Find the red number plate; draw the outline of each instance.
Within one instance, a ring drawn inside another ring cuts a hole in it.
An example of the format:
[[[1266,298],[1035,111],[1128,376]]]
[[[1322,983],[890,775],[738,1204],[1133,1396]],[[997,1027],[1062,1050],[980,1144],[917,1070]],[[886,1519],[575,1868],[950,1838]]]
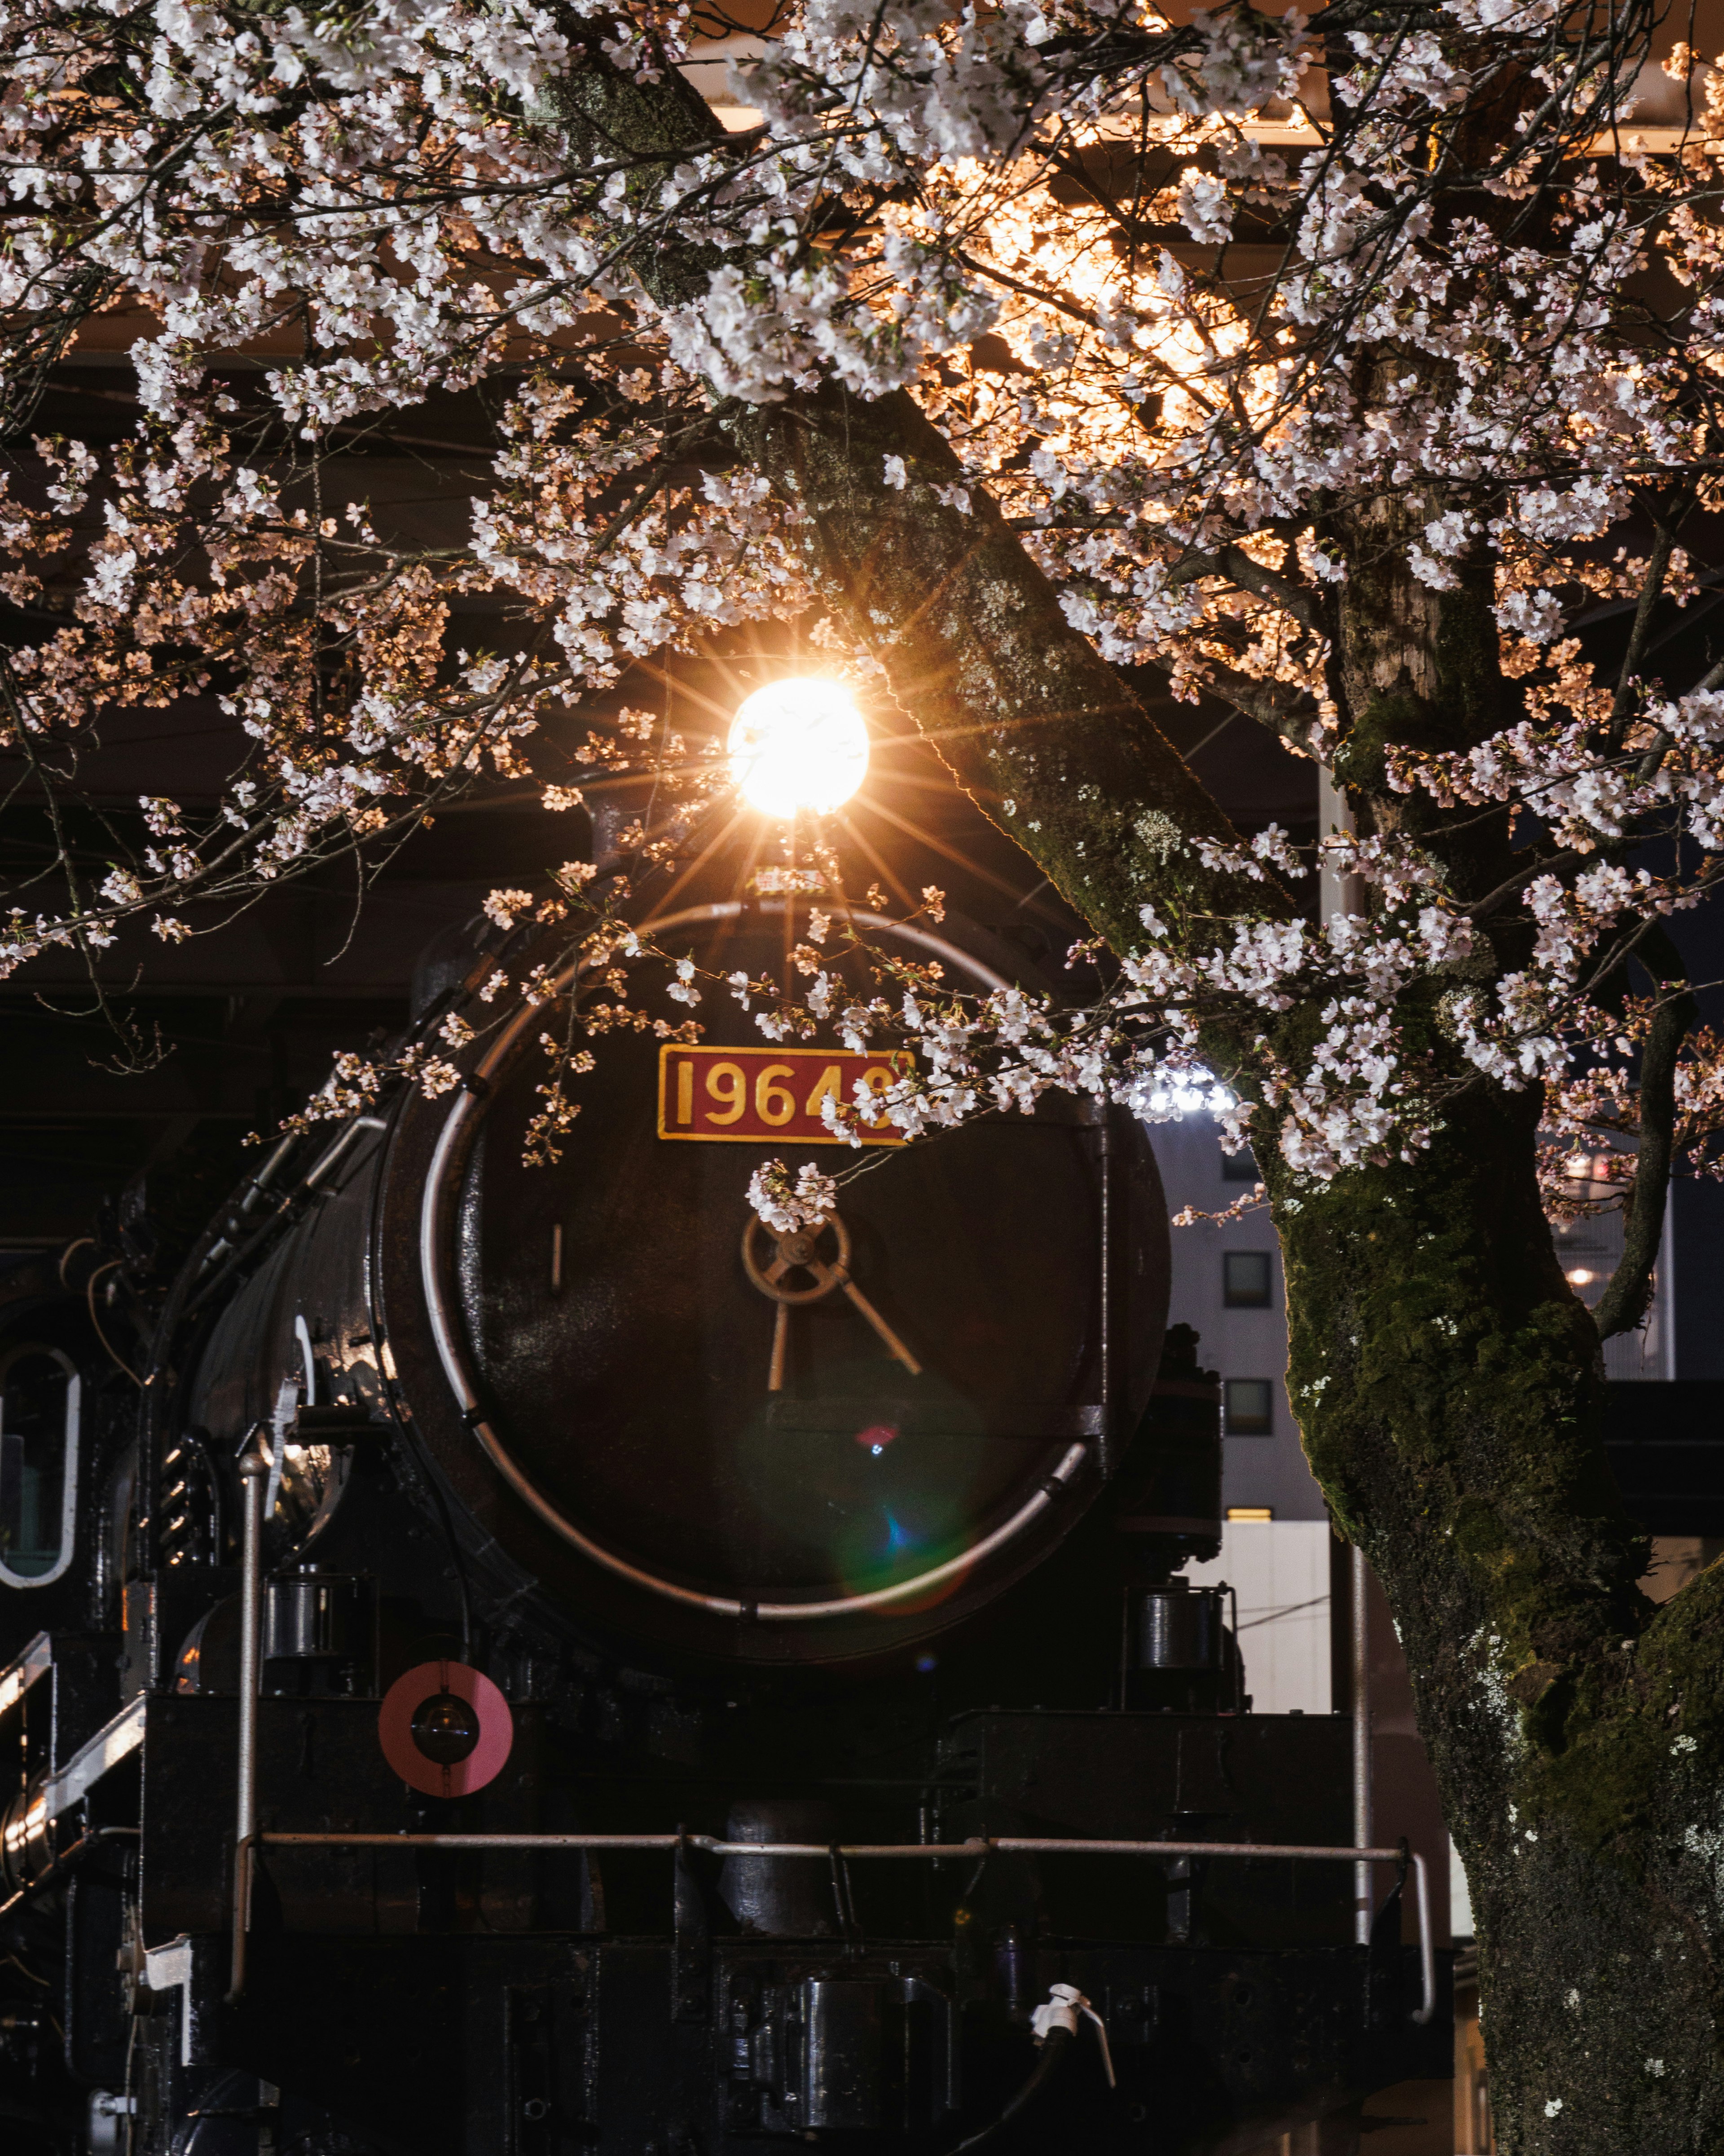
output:
[[[829,1095],[846,1104],[853,1102],[858,1080],[882,1092],[915,1063],[909,1050],[870,1055],[804,1049],[694,1047],[666,1044],[660,1050],[658,1135],[667,1140],[753,1142],[780,1139],[799,1145],[848,1142],[831,1132],[823,1119],[822,1101]],[[902,1133],[888,1123],[872,1127],[859,1126],[863,1143],[902,1143]]]

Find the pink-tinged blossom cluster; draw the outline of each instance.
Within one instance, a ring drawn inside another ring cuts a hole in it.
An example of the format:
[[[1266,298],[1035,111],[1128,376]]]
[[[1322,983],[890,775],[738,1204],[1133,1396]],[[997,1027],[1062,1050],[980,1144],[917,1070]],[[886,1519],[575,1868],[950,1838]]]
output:
[[[919,1075],[853,1109],[914,1132],[1074,1087],[1160,1116],[1198,1100],[1268,1116],[1292,1168],[1316,1178],[1416,1149],[1443,1113],[1431,1029],[1483,1081],[1553,1087],[1559,1122],[1626,1088],[1639,1036],[1600,1020],[1600,968],[1711,883],[1724,841],[1724,688],[1660,678],[1646,636],[1607,675],[1578,632],[1603,608],[1677,609],[1702,589],[1686,546],[1724,506],[1716,399],[1724,386],[1723,73],[1680,52],[1669,64],[1702,106],[1678,155],[1636,150],[1642,47],[1556,0],[1450,0],[1369,33],[1224,5],[1177,28],[1147,6],[803,0],[734,85],[762,121],[727,136],[676,76],[694,49],[685,7],[373,0],[340,13],[161,0],[146,13],[8,0],[0,158],[12,209],[0,270],[0,402],[24,450],[0,496],[0,592],[39,624],[7,657],[0,747],[75,758],[114,711],[214,696],[244,746],[209,813],[145,801],[121,857],[12,906],[0,970],[51,950],[102,951],[131,918],[169,941],[332,850],[385,841],[482,772],[524,781],[533,730],[608,696],[630,663],[749,623],[802,619],[861,674],[880,660],[819,619],[802,512],[738,459],[726,414],[835,382],[866,397],[907,388],[947,441],[937,460],[888,455],[879,483],[906,516],[998,509],[1055,585],[1067,619],[1114,663],[1157,668],[1178,698],[1218,695],[1325,761],[1344,751],[1331,632],[1367,528],[1431,603],[1466,589],[1494,607],[1502,723],[1473,747],[1390,752],[1408,826],[1324,845],[1361,898],[1320,929],[1285,896],[1314,862],[1277,835],[1193,857],[1263,898],[1225,916],[1148,914],[1106,997],[1080,1013],[891,973],[869,991],[819,957],[791,983],[731,984],[767,1037],[914,1041]],[[465,536],[435,548],[387,531],[345,450],[362,426],[406,425],[427,396],[489,385],[497,439],[464,459]],[[32,432],[41,390],[65,352],[97,335],[130,349],[140,420],[117,449]],[[1520,815],[1526,870],[1487,901],[1461,895],[1419,832],[1429,810]],[[650,767],[696,806],[723,784],[711,749],[628,711],[595,727],[582,757],[595,774]],[[619,69],[660,116],[649,151],[582,128],[572,84]],[[493,893],[495,926],[552,930],[585,902],[586,867],[571,863],[548,890]],[[474,600],[528,617],[515,656],[463,649],[453,632]],[[649,955],[582,909],[566,932],[608,942],[598,978]],[[610,985],[590,1030],[666,1027]],[[1219,1025],[1247,1043],[1223,1088],[1205,1047]],[[546,1094],[545,1148],[573,1114],[560,1064]],[[443,1088],[462,1043],[399,1072]],[[1693,1050],[1686,1098],[1714,1100],[1709,1050]],[[721,986],[676,971],[667,993],[686,1009]],[[549,1002],[544,968],[489,986]],[[1300,1009],[1317,1020],[1296,1052],[1274,1022]],[[1158,192],[1139,185],[1147,147],[1174,160]],[[654,265],[699,264],[674,291]]]

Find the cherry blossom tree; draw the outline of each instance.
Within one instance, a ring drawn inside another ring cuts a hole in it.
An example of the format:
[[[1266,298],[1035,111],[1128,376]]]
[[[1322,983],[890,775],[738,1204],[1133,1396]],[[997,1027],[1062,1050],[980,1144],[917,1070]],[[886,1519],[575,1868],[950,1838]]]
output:
[[[1671,1169],[1701,1168],[1724,1118],[1724,1055],[1703,1029],[1667,917],[1699,901],[1724,865],[1724,668],[1676,680],[1654,658],[1721,573],[1724,83],[1645,0],[1337,0],[1310,23],[1232,3],[1182,22],[1110,0],[813,0],[781,8],[719,117],[679,64],[736,23],[684,6],[372,0],[351,8],[7,0],[3,127],[7,596],[24,620],[0,667],[6,746],[46,814],[63,814],[114,711],[215,692],[247,744],[208,821],[156,798],[99,880],[67,849],[12,901],[5,962],[103,947],[134,917],[167,938],[334,850],[377,848],[481,769],[517,773],[533,726],[610,690],[631,662],[748,621],[794,621],[864,696],[895,701],[1090,926],[1108,985],[1082,1008],[956,996],[933,974],[880,962],[864,993],[831,960],[853,937],[841,865],[817,835],[784,873],[818,901],[788,980],[712,982],[676,963],[664,1011],[628,993],[644,944],[614,886],[595,907],[585,866],[490,904],[546,940],[389,1067],[346,1060],[321,1108],[344,1114],[393,1081],[446,1088],[493,998],[552,1002],[558,937],[614,983],[612,1000],[546,1034],[547,1157],[608,1025],[698,1029],[702,998],[734,993],[767,1032],[914,1040],[918,1070],[875,1112],[917,1132],[1067,1086],[1165,1116],[1196,1088],[1255,1149],[1286,1260],[1293,1396],[1315,1473],[1389,1594],[1478,1917],[1500,2144],[1517,2152],[1698,2152],[1723,2136],[1724,1583],[1710,1572],[1655,1611],[1601,1450],[1602,1337],[1644,1318]],[[1274,829],[1244,844],[1149,718],[1124,675],[1148,667],[1183,697],[1217,696],[1330,770],[1347,810],[1311,852]],[[459,549],[382,536],[337,467],[344,450],[418,398],[485,382],[500,439]],[[34,434],[44,385],[91,325],[132,315],[139,421],[118,452]],[[1547,1209],[1601,1202],[1568,1162],[1616,1152],[1627,1253],[1595,1312],[1577,1301],[1552,1255]],[[595,767],[654,771],[695,813],[726,783],[721,759],[628,711],[590,739]],[[506,654],[461,649],[452,606],[501,593],[528,629]],[[824,1178],[760,1188],[775,1218],[830,1202]],[[1348,896],[1321,920],[1305,894],[1321,870]],[[1608,666],[1583,626],[1622,622]]]

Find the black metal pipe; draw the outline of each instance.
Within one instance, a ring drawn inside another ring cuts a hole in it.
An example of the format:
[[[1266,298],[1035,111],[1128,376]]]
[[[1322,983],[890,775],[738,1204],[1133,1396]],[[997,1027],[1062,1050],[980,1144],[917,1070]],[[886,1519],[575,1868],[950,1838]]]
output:
[[[1031,2074],[996,2118],[984,2128],[957,2145],[952,2156],[966,2156],[966,2153],[986,2145],[1016,2120],[1059,2071],[1073,2049],[1073,2032],[1056,2025],[1042,2041],[1039,2054]]]
[[[54,1857],[46,1871],[21,1886],[0,1905],[0,1917],[4,1915],[15,1907],[58,1884],[91,1850],[110,1842],[139,1839],[141,1830],[135,1827],[111,1826],[87,1830],[79,1839]]]

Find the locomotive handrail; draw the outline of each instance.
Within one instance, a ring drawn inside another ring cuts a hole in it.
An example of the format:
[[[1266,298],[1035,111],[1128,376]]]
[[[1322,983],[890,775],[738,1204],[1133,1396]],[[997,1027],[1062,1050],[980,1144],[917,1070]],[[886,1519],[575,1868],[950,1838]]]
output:
[[[228,2005],[236,2004],[244,1991],[258,1815],[258,1706],[261,1680],[262,1548],[268,1466],[255,1450],[250,1450],[240,1466],[244,1508],[242,1580],[237,1808],[234,1851],[234,1899]]]
[[[146,1702],[143,1694],[136,1695],[42,1784],[36,1803],[44,1819],[51,1821],[83,1799],[95,1782],[143,1743]]]
[[[20,1655],[0,1673],[0,1715],[6,1714],[52,1666],[52,1640],[48,1631],[39,1631],[26,1645]]]
[[[61,1862],[73,1855],[73,1850],[56,1851],[53,1830],[59,1818],[83,1802],[105,1774],[142,1747],[147,1700],[139,1693],[63,1764],[24,1787],[0,1817],[0,1880],[14,1887],[14,1892],[0,1904],[0,1915],[59,1871]],[[82,1850],[92,1841],[88,1831],[74,1848]]]
[[[1409,2017],[1420,2026],[1429,2022],[1436,2006],[1436,1980],[1427,1863],[1422,1854],[1403,1848],[998,1835],[972,1836],[954,1843],[844,1844],[735,1842],[702,1834],[315,1832],[271,1831],[254,1835],[256,1845],[546,1851],[680,1851],[692,1849],[716,1856],[908,1860],[985,1857],[990,1854],[1081,1855],[1176,1858],[1213,1857],[1408,1864],[1414,1869],[1422,2002]]]
[[[587,1534],[565,1517],[515,1460],[483,1412],[479,1391],[467,1368],[444,1286],[439,1242],[442,1193],[464,1130],[521,1033],[536,1021],[536,1004],[526,1007],[495,1036],[479,1063],[472,1083],[455,1093],[428,1165],[420,1214],[420,1267],[427,1312],[439,1361],[466,1423],[491,1465],[526,1505],[561,1538],[614,1575],[662,1598],[734,1620],[784,1623],[858,1615],[885,1609],[960,1578],[1018,1536],[1070,1489],[1091,1448],[1075,1441],[1015,1513],[955,1556],[901,1581],[857,1594],[800,1602],[752,1601],[688,1589],[629,1562]],[[727,901],[690,908],[643,923],[637,934],[657,934],[690,922],[734,919],[744,911],[742,901]],[[957,947],[871,913],[854,911],[849,918],[952,956]],[[977,977],[1004,988],[1003,978],[967,953],[957,952]],[[562,994],[587,962],[575,960],[556,976],[551,991]]]
[[[362,1132],[387,1131],[387,1119],[374,1114],[359,1113],[347,1122],[296,1183],[281,1193],[275,1210],[241,1241],[235,1244],[224,1236],[213,1245],[204,1258],[182,1315],[188,1317],[223,1287],[229,1277],[270,1237],[281,1232],[290,1217],[294,1204],[317,1190],[324,1178],[331,1172]],[[218,1257],[226,1258],[213,1274],[209,1269]],[[296,1136],[285,1143],[298,1142]]]

